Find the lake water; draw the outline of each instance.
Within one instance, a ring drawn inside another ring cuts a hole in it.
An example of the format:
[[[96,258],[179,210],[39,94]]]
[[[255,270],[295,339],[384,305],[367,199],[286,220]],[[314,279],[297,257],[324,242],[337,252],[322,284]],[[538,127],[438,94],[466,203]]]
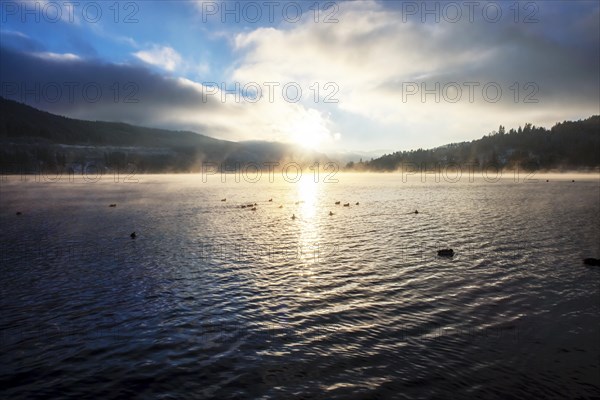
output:
[[[121,182],[105,176],[97,182],[74,181],[46,182],[38,177],[3,177],[0,188],[0,397],[8,399],[57,398],[259,399],[356,398],[589,398],[600,395],[600,268],[582,265],[584,257],[600,257],[600,187],[598,177],[556,176],[525,181],[507,176],[496,182],[462,179],[456,183],[413,177],[404,182],[400,174],[337,174],[338,182],[317,183],[305,178],[294,184],[281,181],[236,182],[229,176],[225,185],[214,175],[205,183],[199,175],[137,176],[138,182]],[[437,249],[454,248],[454,258],[437,257]],[[239,205],[256,203],[256,211]]]

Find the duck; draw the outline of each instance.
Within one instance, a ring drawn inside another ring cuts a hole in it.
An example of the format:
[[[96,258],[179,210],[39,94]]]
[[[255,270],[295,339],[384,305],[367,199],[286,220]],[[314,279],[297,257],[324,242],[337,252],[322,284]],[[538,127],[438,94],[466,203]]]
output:
[[[600,259],[592,258],[586,258],[582,261],[585,265],[594,266],[600,266]]]
[[[255,207],[251,208],[251,211],[256,211],[257,209],[258,208]]]
[[[291,218],[293,220],[297,219],[296,218],[295,214],[293,214]]]
[[[268,201],[268,202],[272,202],[273,200],[271,197]]]
[[[418,210],[416,210],[412,213],[417,214],[419,213]]]
[[[117,206],[116,204],[110,204],[109,207],[113,208]]]
[[[358,206],[358,205],[361,203],[357,202],[354,204]]]
[[[241,208],[244,209],[246,208],[246,205],[241,205]]]
[[[335,204],[336,205],[340,205],[341,202],[340,201],[336,201]]]
[[[22,212],[21,211],[17,211],[16,214],[17,216],[21,216],[22,214]]]
[[[279,209],[283,208],[283,205],[281,205],[277,208],[281,208]]]
[[[438,250],[437,255],[443,257],[453,257],[454,253],[453,249],[440,249],[442,250]]]
[[[350,205],[350,203],[346,203],[342,206],[347,207],[351,206]]]
[[[221,199],[222,202],[225,202],[226,200],[226,198]]]
[[[130,234],[131,239],[135,239],[137,236],[135,231]]]
[[[329,213],[329,216],[333,216],[334,214],[331,210]]]

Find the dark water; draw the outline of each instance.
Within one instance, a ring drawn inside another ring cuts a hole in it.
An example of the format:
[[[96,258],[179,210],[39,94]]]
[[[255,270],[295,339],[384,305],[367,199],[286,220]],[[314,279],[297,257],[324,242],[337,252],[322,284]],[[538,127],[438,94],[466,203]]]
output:
[[[338,183],[203,183],[198,176],[145,176],[138,183],[84,182],[42,183],[10,176],[1,182],[0,351],[0,397],[8,399],[54,398],[146,398],[150,399],[243,398],[370,398],[592,398],[600,395],[600,268],[582,265],[582,257],[600,257],[600,188],[598,178],[525,183],[503,178],[500,182],[403,183],[399,175],[340,175]],[[437,248],[451,247],[457,252],[453,259],[436,257]],[[257,202],[256,212],[238,206]],[[336,200],[352,206],[333,205]]]

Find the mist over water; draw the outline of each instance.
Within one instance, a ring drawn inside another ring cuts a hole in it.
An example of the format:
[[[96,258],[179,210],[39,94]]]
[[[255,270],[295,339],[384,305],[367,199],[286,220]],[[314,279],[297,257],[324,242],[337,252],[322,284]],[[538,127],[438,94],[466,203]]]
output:
[[[600,269],[581,264],[584,257],[600,257],[600,187],[598,175],[531,176],[527,181],[508,176],[491,183],[476,175],[474,183],[465,178],[455,183],[417,175],[405,179],[399,174],[341,174],[334,176],[339,182],[315,183],[312,174],[295,183],[264,177],[255,184],[212,175],[205,183],[200,175],[140,175],[137,182],[121,182],[106,176],[94,183],[81,181],[39,182],[32,177],[3,177],[0,186],[0,393],[3,398],[20,399],[54,396],[69,398],[418,398],[588,398],[600,395]],[[454,248],[454,258],[437,257],[437,249]]]

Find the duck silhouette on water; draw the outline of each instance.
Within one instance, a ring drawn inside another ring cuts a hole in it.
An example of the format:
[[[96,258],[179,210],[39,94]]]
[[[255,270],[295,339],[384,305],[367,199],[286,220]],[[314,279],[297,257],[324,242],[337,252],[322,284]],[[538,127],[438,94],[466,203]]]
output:
[[[297,219],[296,218],[295,214],[293,214],[291,218],[293,220]]]
[[[454,255],[454,250],[452,249],[442,249],[437,251],[438,256],[443,257],[453,257]]]
[[[137,236],[135,231],[130,234],[131,239],[135,239]]]
[[[333,216],[334,214],[331,210],[329,213],[329,216]]]

